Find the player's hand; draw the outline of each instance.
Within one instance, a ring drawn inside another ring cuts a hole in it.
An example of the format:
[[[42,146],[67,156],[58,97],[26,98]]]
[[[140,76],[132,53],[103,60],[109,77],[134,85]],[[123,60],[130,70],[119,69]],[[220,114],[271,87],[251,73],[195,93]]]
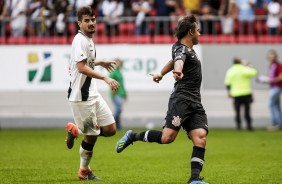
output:
[[[151,75],[153,77],[153,81],[157,83],[159,83],[160,79],[161,81],[162,79],[164,77],[159,74],[148,74]]]
[[[114,61],[104,61],[103,63],[102,61],[100,65],[105,68],[108,72],[111,72],[115,70],[116,66],[116,62]]]
[[[110,88],[114,91],[118,90],[120,86],[118,82],[115,80],[111,78],[107,77],[106,76],[104,80],[110,87]]]
[[[173,72],[173,76],[176,81],[177,81],[183,78],[183,76],[184,76],[182,72],[174,71]]]

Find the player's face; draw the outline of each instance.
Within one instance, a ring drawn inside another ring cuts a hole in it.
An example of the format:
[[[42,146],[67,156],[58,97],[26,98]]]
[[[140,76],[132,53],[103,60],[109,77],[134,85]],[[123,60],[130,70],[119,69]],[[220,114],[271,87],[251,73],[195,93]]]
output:
[[[194,33],[192,39],[192,41],[193,45],[197,45],[198,43],[199,36],[200,34],[200,30],[198,24],[195,23],[196,26],[195,27]]]
[[[80,28],[81,31],[85,34],[90,37],[92,37],[92,34],[96,33],[95,32],[96,24],[96,20],[95,16],[83,15],[82,18],[82,20],[78,22],[78,24]]]

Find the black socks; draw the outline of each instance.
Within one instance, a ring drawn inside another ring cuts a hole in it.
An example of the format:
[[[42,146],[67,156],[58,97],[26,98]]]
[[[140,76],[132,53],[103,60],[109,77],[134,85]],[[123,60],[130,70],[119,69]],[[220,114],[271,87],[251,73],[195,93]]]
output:
[[[137,133],[132,133],[130,139],[133,141],[137,141],[152,142],[156,142],[160,144],[162,144],[161,140],[162,134],[162,132],[160,131],[152,130],[148,130],[148,131]]]
[[[194,179],[199,178],[200,173],[203,167],[204,163],[205,148],[201,148],[201,147],[194,146],[193,149],[191,160],[191,179]]]

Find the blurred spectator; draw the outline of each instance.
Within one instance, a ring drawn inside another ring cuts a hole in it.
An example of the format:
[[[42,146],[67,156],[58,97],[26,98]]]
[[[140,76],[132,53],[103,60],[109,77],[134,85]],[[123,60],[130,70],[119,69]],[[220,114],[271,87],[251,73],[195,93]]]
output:
[[[132,0],[123,0],[124,4],[124,12],[123,16],[133,16],[134,14],[133,15],[132,4]]]
[[[5,30],[6,32],[5,28],[6,22],[4,22],[5,17],[7,13],[7,7],[5,3],[5,0],[0,0],[0,36],[5,36]]]
[[[94,0],[68,0],[72,8],[71,12],[70,13],[70,17],[76,17],[76,11],[80,8],[84,6],[92,6],[94,4]],[[78,26],[77,27],[78,29]]]
[[[171,23],[170,16],[172,16],[176,15],[176,10],[179,8],[180,4],[177,0],[154,0],[154,2],[153,6],[156,11],[156,16],[160,17],[160,20],[157,20],[155,23],[155,34],[163,34],[168,35],[166,34],[171,34],[172,32],[170,25]]]
[[[41,1],[39,0],[29,0],[27,8],[27,14],[29,17],[29,21],[28,25],[29,35],[32,36],[38,35],[39,32],[38,32],[40,25],[39,17],[40,11]]]
[[[84,6],[92,6],[94,2],[94,0],[74,0],[74,7],[76,10]]]
[[[201,8],[201,14],[200,25],[200,29],[202,34],[216,34],[216,21],[215,17],[212,12],[211,6],[207,3],[204,3]]]
[[[138,1],[133,3],[132,5],[133,13],[134,11],[137,15],[136,14],[135,26],[136,26],[135,30],[135,34],[138,35],[148,34],[149,33],[149,29],[148,22],[145,21],[146,16],[147,16],[151,9],[151,6],[148,0],[138,0]]]
[[[235,116],[236,126],[238,130],[241,130],[241,107],[244,106],[244,116],[246,121],[247,127],[249,131],[253,130],[252,124],[251,109],[251,104],[253,101],[251,83],[251,79],[257,75],[257,70],[253,68],[248,64],[244,65],[241,60],[242,59],[235,58],[233,61],[233,65],[227,70],[224,83],[225,83],[228,92],[228,96],[234,100],[234,104],[233,102],[235,112]]]
[[[271,115],[272,125],[267,129],[272,130],[281,130],[282,128],[282,121],[281,102],[280,98],[282,91],[282,65],[279,61],[277,52],[272,49],[268,51],[267,58],[270,65],[268,77],[264,76],[260,76],[257,81],[264,83],[268,83],[270,86],[269,105],[269,109],[271,113]]]
[[[214,15],[218,15],[218,13],[221,7],[223,2],[222,1],[224,0],[202,0],[201,3],[202,4],[206,4],[206,3],[210,5],[211,11],[212,14]]]
[[[183,0],[183,6],[187,15],[194,14],[199,14],[200,12],[200,10],[201,0]]]
[[[26,13],[27,9],[27,0],[7,0],[6,3],[8,10],[8,15],[10,19],[11,33],[11,34],[13,37],[17,37],[24,36],[25,34],[26,25],[27,19]]]
[[[116,66],[117,66],[115,70],[109,74],[109,77],[116,80],[120,85],[119,89],[116,91],[110,90],[111,94],[112,101],[114,105],[114,117],[116,122],[117,130],[122,130],[121,115],[124,103],[127,98],[127,93],[125,89],[124,82],[124,78],[121,71],[123,62],[119,59],[116,59]]]
[[[104,21],[106,26],[106,33],[108,36],[111,35],[119,35],[119,32],[118,25],[120,22],[121,21],[120,18],[123,14],[124,9],[124,5],[122,1],[123,0],[104,0],[102,6],[102,12],[104,17]]]
[[[53,3],[54,7],[53,12],[54,16],[56,33],[59,35],[62,35],[66,33],[66,30],[67,20],[69,16],[70,12],[72,8],[72,7],[68,0],[54,0]]]
[[[53,6],[51,0],[41,0],[41,2],[39,14],[40,26],[39,25],[38,35],[41,36],[50,36],[51,28],[53,22],[52,20],[52,16]]]
[[[254,11],[256,3],[256,0],[235,0],[237,13],[239,22],[239,34],[252,34],[254,31],[254,25],[255,15]]]
[[[218,14],[220,17],[221,21],[222,33],[225,34],[232,34],[233,32],[234,21],[235,13],[235,4],[234,0],[222,0],[222,2],[220,10],[219,9]]]
[[[280,24],[281,10],[281,6],[279,2],[279,0],[273,0],[266,5],[267,16],[267,20],[266,24],[268,29],[268,34],[273,35],[278,35],[279,33]]]

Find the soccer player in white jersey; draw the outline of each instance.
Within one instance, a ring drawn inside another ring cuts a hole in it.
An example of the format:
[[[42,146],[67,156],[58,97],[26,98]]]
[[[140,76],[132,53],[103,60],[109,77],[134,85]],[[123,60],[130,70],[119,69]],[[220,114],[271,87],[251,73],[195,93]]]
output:
[[[70,86],[68,90],[68,98],[75,123],[68,123],[66,127],[67,133],[68,131],[66,142],[68,148],[71,149],[74,143],[74,139],[78,136],[78,132],[82,133],[84,136],[83,140],[80,146],[80,167],[78,173],[78,178],[82,180],[100,180],[90,168],[90,163],[92,156],[94,146],[98,136],[106,136],[104,137],[113,136],[116,132],[116,126],[114,118],[108,106],[97,90],[97,87],[95,81],[97,79],[104,80],[109,85],[112,90],[117,90],[119,87],[119,83],[115,80],[94,70],[95,66],[99,65],[110,71],[114,69],[115,61],[100,61],[96,60],[96,52],[92,37],[95,32],[96,22],[95,16],[92,11],[91,7],[88,6],[80,8],[77,12],[77,19],[80,30],[73,39],[70,60]]]

